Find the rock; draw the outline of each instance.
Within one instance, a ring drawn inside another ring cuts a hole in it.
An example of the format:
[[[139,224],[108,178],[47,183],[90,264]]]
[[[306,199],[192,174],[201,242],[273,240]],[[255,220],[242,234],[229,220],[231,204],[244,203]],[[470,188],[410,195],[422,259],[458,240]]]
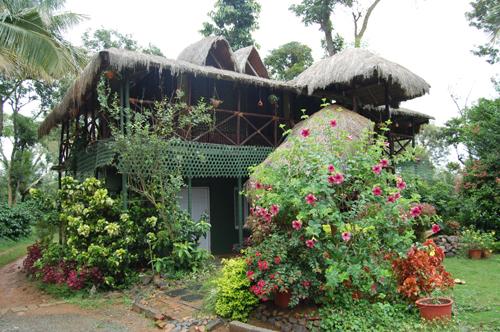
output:
[[[161,329],[165,329],[163,328],[168,324],[165,321],[161,320],[156,320],[155,323],[156,326]]]
[[[94,284],[90,290],[89,289],[89,294],[91,297],[95,296],[96,292],[97,294],[97,289],[95,285]]]
[[[150,275],[142,275],[140,278],[142,284],[144,285],[148,285],[152,280],[152,276]]]
[[[164,327],[163,328],[165,331],[170,332],[174,332],[172,331],[176,328],[175,324],[170,323],[166,323]]]
[[[20,306],[18,307],[14,307],[10,309],[11,311],[15,313],[22,312],[27,310],[29,309],[25,306]]]
[[[299,321],[295,318],[293,317],[290,317],[289,320],[290,323],[295,324]]]
[[[295,332],[308,332],[307,328],[301,325],[296,324],[294,325],[293,326],[292,331]]]

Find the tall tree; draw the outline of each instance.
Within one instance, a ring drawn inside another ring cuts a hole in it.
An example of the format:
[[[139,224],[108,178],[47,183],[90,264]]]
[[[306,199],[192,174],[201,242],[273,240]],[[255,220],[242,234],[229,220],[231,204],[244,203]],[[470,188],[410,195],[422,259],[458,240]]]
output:
[[[62,34],[65,30],[82,20],[83,16],[69,12],[58,12],[64,4],[64,0],[0,0],[0,73],[16,82],[21,82],[26,79],[39,79],[50,80],[59,78],[71,73],[76,73],[83,59],[83,55],[63,39]],[[4,120],[4,104],[14,89],[3,89],[0,93],[0,138],[3,134]]]
[[[372,0],[370,5],[365,9],[359,0],[354,0],[352,8],[352,14],[354,26],[354,48],[360,48],[362,40],[367,29],[369,20],[375,8],[380,2],[382,0]]]
[[[499,43],[500,35],[500,2],[497,0],[475,0],[470,3],[472,10],[465,15],[469,21],[470,25],[486,33],[490,36],[490,42],[483,45],[479,45],[473,53],[479,56],[486,57],[488,62],[492,64],[497,63],[500,59],[499,49],[500,47]]]
[[[217,0],[213,10],[207,13],[212,22],[204,22],[200,33],[205,36],[224,36],[228,41],[233,49],[237,49],[255,44],[255,42],[252,36],[252,32],[258,29],[258,19],[261,9],[260,4],[255,0]]]
[[[276,79],[281,80],[291,80],[303,71],[313,63],[312,51],[308,46],[295,41],[292,41],[281,46],[271,51],[269,55],[263,60],[268,67],[272,76]]]
[[[113,48],[120,48],[135,51],[139,51],[148,54],[164,56],[160,49],[156,46],[150,43],[149,43],[147,47],[140,46],[138,42],[132,38],[132,36],[128,34],[123,34],[117,31],[103,28],[99,28],[92,32],[88,29],[82,36],[83,45],[89,55],[93,53],[98,52],[104,49]]]
[[[314,24],[318,24],[320,26],[320,30],[324,33],[324,40],[322,44],[329,55],[333,55],[342,49],[344,43],[342,38],[339,34],[333,35],[334,31],[334,27],[332,22],[331,17],[336,5],[341,5],[352,6],[352,0],[302,0],[300,4],[291,5],[289,9],[297,15],[297,16],[302,18],[303,23],[307,26]]]

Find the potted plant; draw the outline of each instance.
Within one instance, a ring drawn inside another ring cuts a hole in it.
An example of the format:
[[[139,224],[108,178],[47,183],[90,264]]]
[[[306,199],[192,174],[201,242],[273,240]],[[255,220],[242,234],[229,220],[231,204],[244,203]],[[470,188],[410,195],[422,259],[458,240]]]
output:
[[[461,243],[463,247],[469,258],[474,259],[481,259],[483,250],[482,249],[483,246],[482,241],[482,237],[480,232],[472,228],[470,228],[463,231],[461,235]]]
[[[481,234],[482,241],[482,257],[487,258],[491,257],[493,250],[495,246],[495,232],[493,231],[491,232],[486,232]]]
[[[215,97],[211,98],[210,99],[211,104],[215,110],[216,109],[223,103],[223,100],[221,100]]]
[[[428,240],[420,246],[413,246],[408,252],[406,257],[398,258],[393,261],[393,270],[396,277],[398,286],[397,288],[398,292],[411,301],[415,301],[416,305],[419,309],[421,317],[428,320],[441,319],[451,319],[451,313],[453,300],[444,296],[440,292],[453,287],[454,282],[450,275],[444,268],[442,264],[445,256],[443,250],[439,247],[431,240]]]

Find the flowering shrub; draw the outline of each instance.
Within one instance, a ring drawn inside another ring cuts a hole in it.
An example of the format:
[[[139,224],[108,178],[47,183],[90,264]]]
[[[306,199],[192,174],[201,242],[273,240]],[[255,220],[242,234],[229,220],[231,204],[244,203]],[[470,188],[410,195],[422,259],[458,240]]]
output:
[[[408,252],[405,258],[396,258],[392,263],[393,270],[397,280],[397,291],[410,300],[415,300],[421,297],[430,295],[434,290],[438,289],[443,290],[453,286],[454,282],[450,275],[445,269],[442,263],[444,259],[444,251],[431,240],[427,240],[422,246],[412,246]]]
[[[298,135],[290,135],[285,146],[272,153],[265,164],[255,168],[251,176],[252,182],[247,194],[253,205],[247,225],[251,228],[253,247],[246,251],[248,277],[252,283],[251,290],[264,300],[272,296],[275,291],[287,289],[292,293],[291,306],[297,304],[301,298],[315,294],[327,295],[327,297],[315,296],[315,300],[335,297],[340,294],[348,294],[355,299],[385,297],[395,292],[390,263],[383,256],[389,252],[403,254],[410,246],[414,238],[412,228],[413,219],[421,214],[415,198],[403,199],[401,193],[406,187],[405,180],[391,172],[392,162],[383,157],[385,144],[382,135],[375,139],[371,133],[365,132],[357,139],[337,127],[341,120],[335,117],[335,112],[331,112],[331,120],[320,133],[304,127]],[[273,260],[279,256],[279,265]]]

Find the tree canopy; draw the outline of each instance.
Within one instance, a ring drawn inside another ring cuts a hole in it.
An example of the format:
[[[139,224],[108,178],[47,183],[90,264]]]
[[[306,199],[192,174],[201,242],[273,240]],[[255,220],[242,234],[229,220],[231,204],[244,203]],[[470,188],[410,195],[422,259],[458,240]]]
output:
[[[107,48],[120,48],[135,51],[139,51],[148,54],[164,56],[160,49],[156,46],[150,43],[149,43],[147,47],[140,46],[139,43],[128,34],[123,34],[118,31],[110,29],[106,29],[102,27],[93,31],[87,30],[82,36],[83,45],[87,52],[88,53],[95,53]]]
[[[274,79],[281,80],[290,80],[292,79],[302,72],[313,63],[313,60],[311,48],[306,45],[294,41],[281,45],[281,46],[271,51],[269,55],[264,60],[264,61]]]
[[[500,59],[499,49],[500,23],[500,2],[497,0],[475,0],[470,3],[472,10],[465,15],[469,21],[470,25],[488,34],[491,38],[490,42],[483,45],[479,45],[473,53],[479,56],[486,57],[488,62],[492,64],[497,63]]]
[[[213,10],[208,13],[211,22],[204,22],[200,33],[205,36],[222,36],[226,38],[233,49],[237,49],[255,44],[255,41],[252,36],[252,32],[258,29],[258,19],[261,9],[260,4],[255,0],[217,0]]]

